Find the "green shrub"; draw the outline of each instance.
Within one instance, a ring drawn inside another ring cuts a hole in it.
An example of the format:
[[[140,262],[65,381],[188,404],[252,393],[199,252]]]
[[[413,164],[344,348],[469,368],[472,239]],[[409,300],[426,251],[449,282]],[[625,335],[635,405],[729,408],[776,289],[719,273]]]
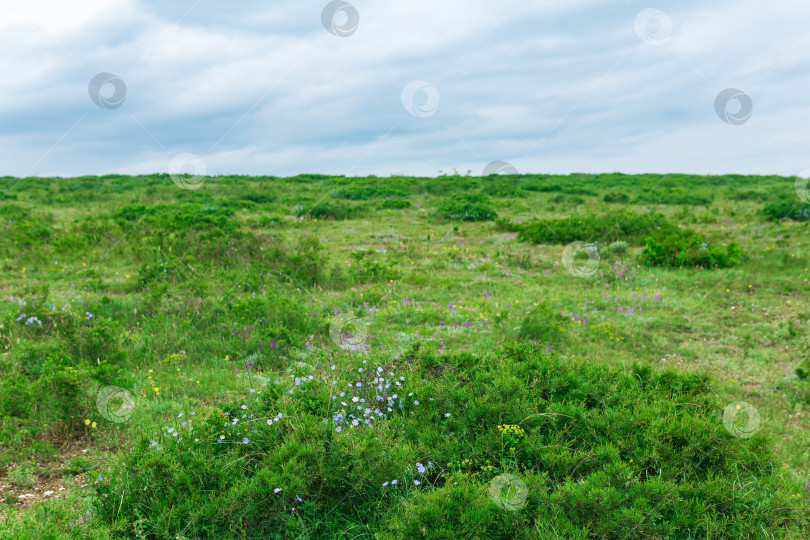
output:
[[[120,222],[141,222],[163,231],[169,230],[179,232],[186,230],[195,230],[215,228],[220,228],[232,232],[236,227],[233,210],[215,206],[205,206],[193,203],[159,203],[151,206],[141,205],[125,205],[112,213],[112,217]],[[131,226],[125,225],[127,231]]]
[[[519,335],[522,339],[533,340],[541,344],[546,345],[550,344],[555,345],[565,342],[568,336],[567,328],[570,324],[570,320],[559,312],[551,310],[548,306],[542,304],[536,307],[525,316],[520,327]]]
[[[513,222],[506,218],[497,218],[495,221],[495,230],[499,232],[517,232],[521,229],[521,225]]]
[[[650,236],[645,239],[645,246],[642,251],[640,257],[641,262],[648,266],[682,267],[725,268],[735,266],[743,260],[744,254],[737,244],[733,242],[724,247],[720,246],[711,246],[692,231],[684,230],[685,231],[672,232]]]
[[[497,215],[488,197],[482,194],[473,193],[452,196],[444,200],[438,209],[439,216],[445,219],[452,220],[473,221],[487,221],[496,219]]]
[[[20,488],[25,489],[33,488],[36,482],[36,478],[32,468],[26,466],[18,465],[10,470],[9,475],[9,479],[11,483]]]
[[[351,257],[353,262],[349,272],[355,284],[366,283],[380,281],[388,281],[399,278],[399,272],[392,268],[396,263],[382,258],[380,255],[372,251],[351,251]]]
[[[694,192],[694,189],[684,188],[674,188],[664,190],[658,189],[646,192],[638,196],[634,202],[637,204],[659,204],[682,205],[709,205],[712,201],[712,197],[707,195],[702,195]]]
[[[506,198],[519,197],[522,191],[517,185],[514,180],[508,180],[501,175],[497,175],[492,177],[487,177],[482,180],[482,192],[489,196],[500,198]]]
[[[241,199],[253,202],[257,204],[265,204],[273,202],[277,199],[274,194],[268,191],[263,191],[261,192],[247,193],[240,196]]]
[[[400,209],[413,208],[412,204],[409,200],[400,198],[391,198],[383,201],[379,208],[382,209]]]
[[[366,213],[366,208],[360,205],[352,204],[345,204],[326,198],[316,203],[315,207],[307,208],[301,208],[298,212],[298,216],[309,216],[316,219],[321,219],[344,220],[360,217]]]
[[[609,192],[603,197],[603,201],[609,203],[629,203],[630,199],[629,195],[625,193],[621,192]]]
[[[586,201],[582,197],[562,194],[553,197],[549,199],[549,203],[556,204],[562,203],[577,204],[582,204]]]
[[[333,182],[337,187],[334,195],[340,198],[354,200],[366,200],[374,198],[381,198],[404,197],[410,194],[411,188],[413,181],[400,178],[382,178],[371,177],[367,178],[337,179]]]
[[[638,214],[627,213],[620,215],[591,215],[584,217],[572,217],[560,219],[548,219],[524,225],[519,232],[519,240],[539,244],[566,244],[574,241],[597,242],[603,243],[621,238],[640,242],[643,236],[657,230],[671,230],[675,227],[669,223],[664,216],[657,214]]]
[[[619,240],[614,242],[609,245],[610,252],[617,254],[622,254],[626,252],[627,248],[627,242]]]
[[[806,221],[810,220],[810,205],[796,200],[784,200],[766,206],[761,210],[761,214],[769,220],[774,220],[790,219],[796,221]]]
[[[520,184],[519,187],[527,191],[540,192],[547,192],[562,191],[562,187],[556,184],[551,184],[535,181],[526,181]]]
[[[769,194],[764,192],[757,191],[751,190],[744,190],[732,193],[729,197],[730,199],[738,201],[747,201],[752,200],[760,202],[763,202],[769,198]]]
[[[280,385],[268,384],[259,399],[245,398],[225,403],[208,416],[169,424],[179,437],[162,430],[144,436],[125,457],[125,466],[95,483],[97,519],[106,524],[133,523],[145,515],[144,536],[163,538],[332,538],[359,527],[378,538],[458,538],[458,530],[476,538],[585,538],[581,531],[600,539],[685,538],[738,538],[756,529],[794,538],[808,522],[788,497],[767,439],[760,433],[747,440],[731,436],[722,425],[719,405],[710,397],[711,381],[703,374],[656,371],[638,365],[631,370],[545,353],[542,347],[526,344],[504,347],[482,358],[465,352],[440,356],[420,350],[412,366],[389,377],[399,382],[390,412],[367,424],[336,430],[342,416],[340,397],[330,400],[333,379],[341,389],[357,378],[357,366],[339,372],[314,370],[313,379],[297,385],[287,376]],[[496,503],[504,494],[491,495],[494,479],[509,473],[526,486],[515,511],[507,511]],[[381,391],[373,385],[346,392],[374,404]],[[322,405],[331,401],[336,405],[328,412]]]
[[[327,281],[330,268],[326,247],[315,236],[307,235],[299,238],[293,246],[274,237],[267,240],[267,245],[264,250],[266,259],[271,268],[270,273],[281,282],[291,280],[298,287],[302,286],[306,287],[323,284]]]
[[[810,357],[804,359],[801,363],[795,370],[796,375],[800,381],[810,381]]]
[[[251,297],[231,306],[232,319],[240,324],[264,326],[276,325],[298,333],[304,335],[312,330],[314,322],[310,317],[305,306],[288,297],[276,295],[264,297]]]

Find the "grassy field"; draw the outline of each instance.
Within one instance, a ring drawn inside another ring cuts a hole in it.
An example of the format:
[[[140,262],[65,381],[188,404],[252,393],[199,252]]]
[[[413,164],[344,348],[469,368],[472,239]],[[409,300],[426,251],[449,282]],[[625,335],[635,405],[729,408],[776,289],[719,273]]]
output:
[[[795,192],[794,177],[628,175],[608,174],[354,178],[308,175],[287,178],[220,176],[181,188],[168,175],[0,179],[0,538],[806,538],[810,513],[810,412],[808,206]]]

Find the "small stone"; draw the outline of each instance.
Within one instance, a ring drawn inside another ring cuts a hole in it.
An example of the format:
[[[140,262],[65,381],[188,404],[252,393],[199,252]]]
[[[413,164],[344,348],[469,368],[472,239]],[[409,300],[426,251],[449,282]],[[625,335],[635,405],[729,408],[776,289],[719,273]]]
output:
[[[51,490],[47,490],[49,491],[45,491],[43,495],[46,496],[53,495],[51,494],[55,493],[55,492]]]
[[[62,487],[61,487],[57,490],[60,491],[62,491],[66,488]]]
[[[32,494],[22,494],[24,495],[19,495],[18,498],[21,499],[33,498],[36,497]]]

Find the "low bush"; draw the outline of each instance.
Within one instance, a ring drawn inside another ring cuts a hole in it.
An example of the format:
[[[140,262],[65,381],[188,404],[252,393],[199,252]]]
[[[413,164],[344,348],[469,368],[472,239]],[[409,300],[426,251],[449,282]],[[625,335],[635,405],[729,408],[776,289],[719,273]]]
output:
[[[29,489],[35,486],[36,478],[31,467],[19,465],[13,468],[9,473],[9,479],[12,484],[23,489]]]
[[[806,221],[810,220],[810,205],[797,200],[785,200],[765,206],[760,213],[769,220],[776,221],[776,220],[789,219],[796,221]]]
[[[810,381],[810,357],[805,358],[795,370],[795,374],[800,381]]]
[[[445,199],[438,208],[438,215],[443,218],[449,220],[476,221],[488,221],[496,219],[497,215],[488,197],[482,194],[474,193],[469,193],[461,195],[456,195]]]
[[[626,252],[627,248],[627,242],[623,241],[617,241],[610,244],[609,247],[610,252],[617,254],[621,254]]]
[[[400,178],[381,178],[372,177],[368,178],[337,179],[333,182],[336,187],[335,196],[339,198],[354,200],[365,200],[376,198],[405,197],[410,194],[413,182]]]
[[[644,236],[658,230],[673,230],[674,226],[668,222],[664,216],[657,214],[638,214],[627,213],[620,215],[590,215],[583,217],[572,217],[560,219],[549,219],[531,223],[522,227],[519,233],[519,240],[539,244],[565,244],[575,241],[594,242],[592,241],[606,242],[624,239],[640,243]]]
[[[563,203],[574,204],[582,204],[586,201],[582,197],[562,194],[550,198],[548,203],[557,204]]]
[[[730,194],[729,197],[731,200],[742,201],[747,201],[751,200],[760,202],[764,202],[770,197],[768,193],[758,191],[750,190],[744,190],[740,191],[737,191]]]
[[[495,221],[495,230],[499,232],[519,232],[522,226],[519,224],[511,221],[507,218],[497,218]]]
[[[502,176],[495,176],[482,179],[482,192],[489,196],[500,198],[506,198],[519,197],[522,191],[517,185],[514,180],[507,179]]]
[[[623,192],[611,192],[604,195],[603,201],[609,203],[629,203],[630,199],[629,195]]]
[[[303,208],[299,209],[298,216],[309,216],[315,219],[321,219],[344,220],[356,218],[366,214],[366,207],[354,204],[346,204],[326,198],[316,203],[315,207]]]
[[[522,339],[529,340],[533,340],[542,345],[558,345],[563,342],[567,341],[568,333],[567,327],[571,324],[569,318],[556,311],[554,311],[544,304],[536,307],[525,316],[520,327],[519,335]]]
[[[633,201],[637,204],[657,204],[680,205],[709,205],[712,201],[712,197],[707,195],[702,195],[694,192],[693,190],[685,188],[673,188],[666,190],[654,190],[640,195]]]
[[[742,250],[736,243],[732,242],[725,246],[711,246],[695,233],[688,230],[650,236],[645,239],[645,245],[640,256],[640,261],[647,266],[682,267],[725,268],[735,266],[745,258]]]
[[[276,199],[275,195],[271,192],[267,191],[260,192],[256,192],[241,194],[240,199],[253,202],[257,204],[265,204],[274,202]]]
[[[412,204],[409,200],[400,198],[391,198],[383,201],[380,205],[379,209],[400,209],[413,208]]]
[[[782,537],[796,535],[807,522],[791,502],[766,438],[759,433],[748,439],[730,436],[721,423],[720,405],[710,398],[711,381],[700,373],[656,372],[639,365],[630,370],[546,354],[543,347],[525,344],[505,347],[482,358],[465,352],[440,356],[419,349],[410,368],[377,370],[372,357],[364,366],[373,374],[364,379],[354,364],[341,371],[311,370],[312,377],[280,377],[279,385],[269,381],[259,394],[232,401],[210,415],[181,418],[142,438],[126,459],[126,466],[95,483],[99,522],[121,527],[140,521],[145,538],[338,538],[351,530],[379,538],[458,538],[458,530],[476,538],[582,538],[621,539],[664,538],[739,538],[757,529]],[[367,412],[355,410],[353,403],[365,400]],[[511,493],[499,486],[509,480]]]

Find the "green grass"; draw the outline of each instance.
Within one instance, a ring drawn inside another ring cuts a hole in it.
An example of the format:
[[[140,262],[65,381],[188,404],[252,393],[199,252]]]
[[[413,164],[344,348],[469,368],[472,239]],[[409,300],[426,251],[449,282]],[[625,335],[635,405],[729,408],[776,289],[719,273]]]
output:
[[[290,178],[227,176],[209,178],[196,190],[181,190],[167,176],[0,179],[0,464],[0,538],[805,538],[808,525],[810,370],[808,347],[808,229],[790,177],[599,175],[408,178],[352,178],[305,174]],[[744,413],[725,426],[723,408],[737,401],[754,405],[762,422],[752,438],[731,435],[750,418]],[[582,272],[582,251],[570,258],[565,245],[575,241],[599,245],[595,272]],[[110,387],[127,389],[135,406],[114,416],[124,402]]]

